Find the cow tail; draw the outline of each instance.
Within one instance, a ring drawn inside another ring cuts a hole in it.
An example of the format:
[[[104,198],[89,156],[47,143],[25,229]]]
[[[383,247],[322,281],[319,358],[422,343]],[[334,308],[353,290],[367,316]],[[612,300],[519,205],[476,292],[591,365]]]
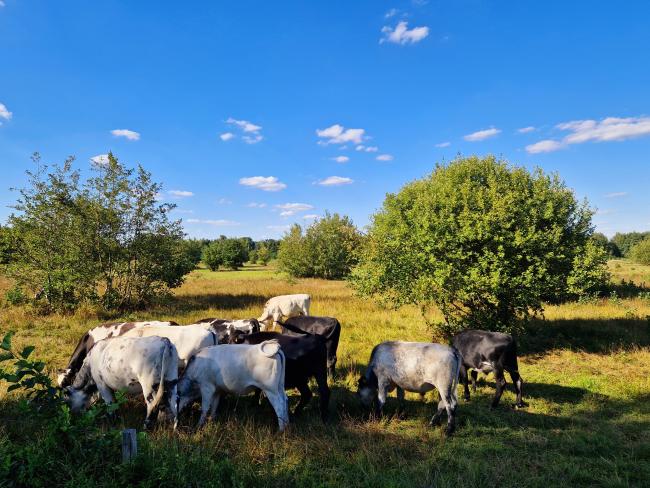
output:
[[[286,359],[284,353],[280,347],[277,354],[278,354],[280,365],[279,377],[280,379],[278,383],[278,388],[279,392],[284,393],[285,389],[285,377],[286,369],[285,371],[286,365],[285,366]]]
[[[159,384],[158,389],[154,398],[152,409],[157,408],[164,395],[164,388],[166,369],[166,357],[171,356],[171,344],[169,340],[163,337],[163,341],[165,345],[163,350],[161,362],[160,380]]]
[[[455,359],[455,370],[453,375],[451,393],[452,400],[454,405],[458,405],[457,388],[459,381],[459,376],[460,366],[462,361],[462,357],[459,351],[455,347],[451,346],[452,351]]]

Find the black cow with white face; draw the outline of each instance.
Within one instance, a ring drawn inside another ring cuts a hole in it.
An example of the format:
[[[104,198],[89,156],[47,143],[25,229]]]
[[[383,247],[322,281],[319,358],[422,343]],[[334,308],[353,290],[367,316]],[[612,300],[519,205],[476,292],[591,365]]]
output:
[[[302,316],[298,316],[287,319],[284,323],[280,323],[283,334],[294,336],[302,336],[308,334],[320,336],[324,338],[327,351],[327,363],[328,373],[333,376],[335,373],[335,367],[337,360],[337,351],[341,330],[341,326],[338,320],[332,317]]]
[[[523,381],[518,370],[517,348],[516,342],[512,336],[504,333],[476,330],[466,330],[452,337],[452,344],[461,354],[463,358],[460,370],[460,379],[464,385],[464,398],[469,401],[470,395],[468,381],[468,371],[471,371],[473,391],[476,392],[476,383],[479,371],[485,374],[494,373],[496,381],[496,393],[492,403],[492,409],[498,405],[506,384],[504,370],[509,373],[515,386],[517,397],[514,405],[517,409],[528,405],[522,400],[522,389]]]
[[[315,377],[318,386],[320,405],[320,412],[323,422],[327,422],[330,391],[327,381],[327,352],[325,339],[318,335],[287,336],[276,332],[259,332],[251,334],[245,334],[239,331],[232,331],[230,335],[230,343],[258,344],[270,340],[277,340],[286,358],[285,375],[285,389],[297,388],[301,394],[300,400],[293,413],[297,416],[313,396],[308,384],[310,378]]]

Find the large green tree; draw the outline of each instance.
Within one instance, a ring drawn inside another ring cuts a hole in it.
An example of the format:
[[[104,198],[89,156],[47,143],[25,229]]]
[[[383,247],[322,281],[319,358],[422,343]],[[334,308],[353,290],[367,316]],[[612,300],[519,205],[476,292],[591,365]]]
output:
[[[373,216],[358,267],[353,271],[352,282],[361,295],[374,297],[390,305],[414,304],[420,306],[426,318],[431,306],[437,306],[444,316],[444,322],[434,325],[442,336],[466,327],[510,331],[520,321],[541,310],[544,298],[564,297],[569,293],[568,284],[576,260],[580,261],[592,231],[591,220],[592,212],[586,203],[580,203],[557,175],[548,175],[539,170],[532,172],[489,156],[458,158],[446,165],[438,165],[431,175],[406,185],[399,193],[387,195],[382,209]],[[596,259],[596,266],[602,266],[602,261]]]
[[[212,270],[215,271],[221,266],[235,270],[242,266],[249,258],[249,238],[228,238],[222,235],[221,238],[211,242],[208,246],[204,248],[202,261]]]
[[[122,164],[110,153],[105,162],[92,164],[93,176],[82,182],[79,172],[72,168],[73,158],[66,160],[63,165],[49,168],[35,155],[36,170],[28,172],[28,185],[19,191],[19,197],[9,221],[15,249],[8,269],[20,286],[33,292],[37,300],[44,300],[51,310],[73,309],[84,301],[96,302],[108,309],[124,309],[142,306],[182,283],[184,275],[194,267],[189,250],[183,244],[181,223],[170,219],[169,212],[174,206],[157,201],[161,188],[142,167],[131,170]]]

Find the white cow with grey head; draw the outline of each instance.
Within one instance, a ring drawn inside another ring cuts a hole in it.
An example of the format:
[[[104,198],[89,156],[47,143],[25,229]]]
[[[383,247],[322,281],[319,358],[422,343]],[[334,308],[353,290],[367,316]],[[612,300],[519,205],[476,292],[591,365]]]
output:
[[[65,387],[65,397],[73,413],[87,408],[95,392],[98,391],[102,399],[109,404],[114,401],[114,391],[124,390],[131,395],[144,395],[147,411],[145,421],[145,429],[151,425],[154,413],[162,408],[170,414],[175,425],[177,413],[178,355],[176,349],[168,339],[159,337],[133,338],[119,337],[100,341],[89,351],[71,386]]]
[[[303,315],[308,316],[311,302],[311,297],[307,294],[293,294],[291,295],[284,295],[273,297],[266,302],[261,316],[257,319],[260,323],[264,323],[264,330],[268,329],[268,322],[272,319],[272,325],[277,325],[283,317],[288,318]]]

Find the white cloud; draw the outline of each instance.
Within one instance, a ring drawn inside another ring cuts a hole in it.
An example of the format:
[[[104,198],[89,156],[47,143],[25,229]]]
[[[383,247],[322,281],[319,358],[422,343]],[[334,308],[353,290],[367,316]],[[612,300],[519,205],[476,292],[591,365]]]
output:
[[[114,129],[116,130],[111,130],[111,134],[116,137],[124,137],[129,140],[136,141],[140,139],[140,133],[131,130],[125,129]]]
[[[102,166],[108,164],[109,158],[108,159],[108,154],[101,154],[90,158],[90,161],[98,165]]]
[[[287,203],[283,204],[279,204],[274,206],[283,211],[279,214],[284,217],[290,216],[302,211],[310,210],[314,208],[312,205],[301,203]]]
[[[227,132],[220,134],[220,136],[219,136],[222,141],[228,141],[234,138],[236,136],[232,133],[231,132]]]
[[[392,155],[388,154],[383,154],[376,157],[376,160],[381,161],[391,161],[395,158]]]
[[[629,193],[625,192],[611,192],[611,193],[604,194],[606,198],[616,198],[625,196]]]
[[[238,182],[242,185],[251,187],[266,191],[270,191],[274,192],[284,190],[287,186],[287,185],[279,181],[277,177],[273,176],[263,177],[265,176],[255,176],[242,178]]]
[[[376,146],[373,146],[357,145],[355,149],[356,149],[356,151],[372,152],[376,152],[380,149]]]
[[[447,142],[443,142],[436,144],[435,143],[435,147],[439,148],[443,148],[448,147],[452,144],[450,142],[446,141]]]
[[[194,196],[194,193],[190,191],[180,190],[172,190],[168,192],[170,193],[169,194],[175,197],[181,198],[190,197]]]
[[[331,176],[321,180],[314,183],[323,186],[339,186],[343,185],[352,184],[354,180],[350,178],[346,177],[335,176]]]
[[[0,103],[0,118],[7,120],[11,119],[13,114],[7,108],[4,104]]]
[[[517,129],[517,132],[521,134],[529,133],[534,131],[537,129],[533,126],[528,126],[526,127],[525,127]]]
[[[248,204],[247,207],[252,208],[264,208],[268,205],[265,203],[260,203],[252,202]]]
[[[236,126],[243,132],[242,140],[248,144],[255,144],[263,140],[263,136],[260,132],[262,127],[246,120],[240,120],[229,117],[226,121],[226,123]],[[227,140],[231,139],[236,136],[229,132],[221,135],[222,140]],[[228,134],[229,136],[225,139],[223,138]]]
[[[547,140],[543,140],[533,144],[527,145],[525,149],[528,153],[532,154],[550,152],[555,151],[563,147],[563,143],[553,140],[549,139]]]
[[[5,2],[2,0],[0,0],[0,7],[5,7]]]
[[[316,214],[307,214],[302,217],[305,220],[309,220],[316,219],[320,216]]]
[[[223,219],[197,219],[191,218],[193,219],[187,219],[185,222],[193,224],[206,224],[216,226],[235,226],[240,225],[239,223],[234,221]]]
[[[386,19],[393,17],[399,13],[399,10],[395,8],[390,8],[392,9],[388,10],[384,16]]]
[[[222,205],[228,205],[232,204],[232,201],[226,198],[220,198],[217,202],[217,204]]]
[[[408,22],[404,21],[400,21],[394,28],[385,25],[382,29],[384,36],[380,39],[379,43],[389,42],[403,45],[416,43],[426,38],[429,34],[429,28],[425,26],[421,27],[416,27],[412,29],[408,30]]]
[[[491,128],[489,129],[481,130],[464,136],[463,138],[467,141],[473,142],[480,141],[493,137],[499,134],[502,130],[495,128]]]
[[[350,159],[349,157],[345,156],[337,156],[339,157],[330,158],[333,160],[337,162],[338,163],[347,163]]]
[[[561,141],[551,140],[542,141],[526,147],[527,152],[548,152],[560,149],[573,144],[581,144],[587,142],[598,142],[621,141],[639,137],[650,136],[650,117],[630,117],[626,118],[608,117],[598,121],[590,119],[573,121],[557,124],[556,129],[570,132]]]
[[[318,142],[325,145],[330,144],[339,144],[351,142],[357,144],[361,143],[365,133],[365,129],[346,129],[339,124],[335,124],[325,129],[317,129],[316,133],[318,137],[325,139],[324,141],[320,141]]]

